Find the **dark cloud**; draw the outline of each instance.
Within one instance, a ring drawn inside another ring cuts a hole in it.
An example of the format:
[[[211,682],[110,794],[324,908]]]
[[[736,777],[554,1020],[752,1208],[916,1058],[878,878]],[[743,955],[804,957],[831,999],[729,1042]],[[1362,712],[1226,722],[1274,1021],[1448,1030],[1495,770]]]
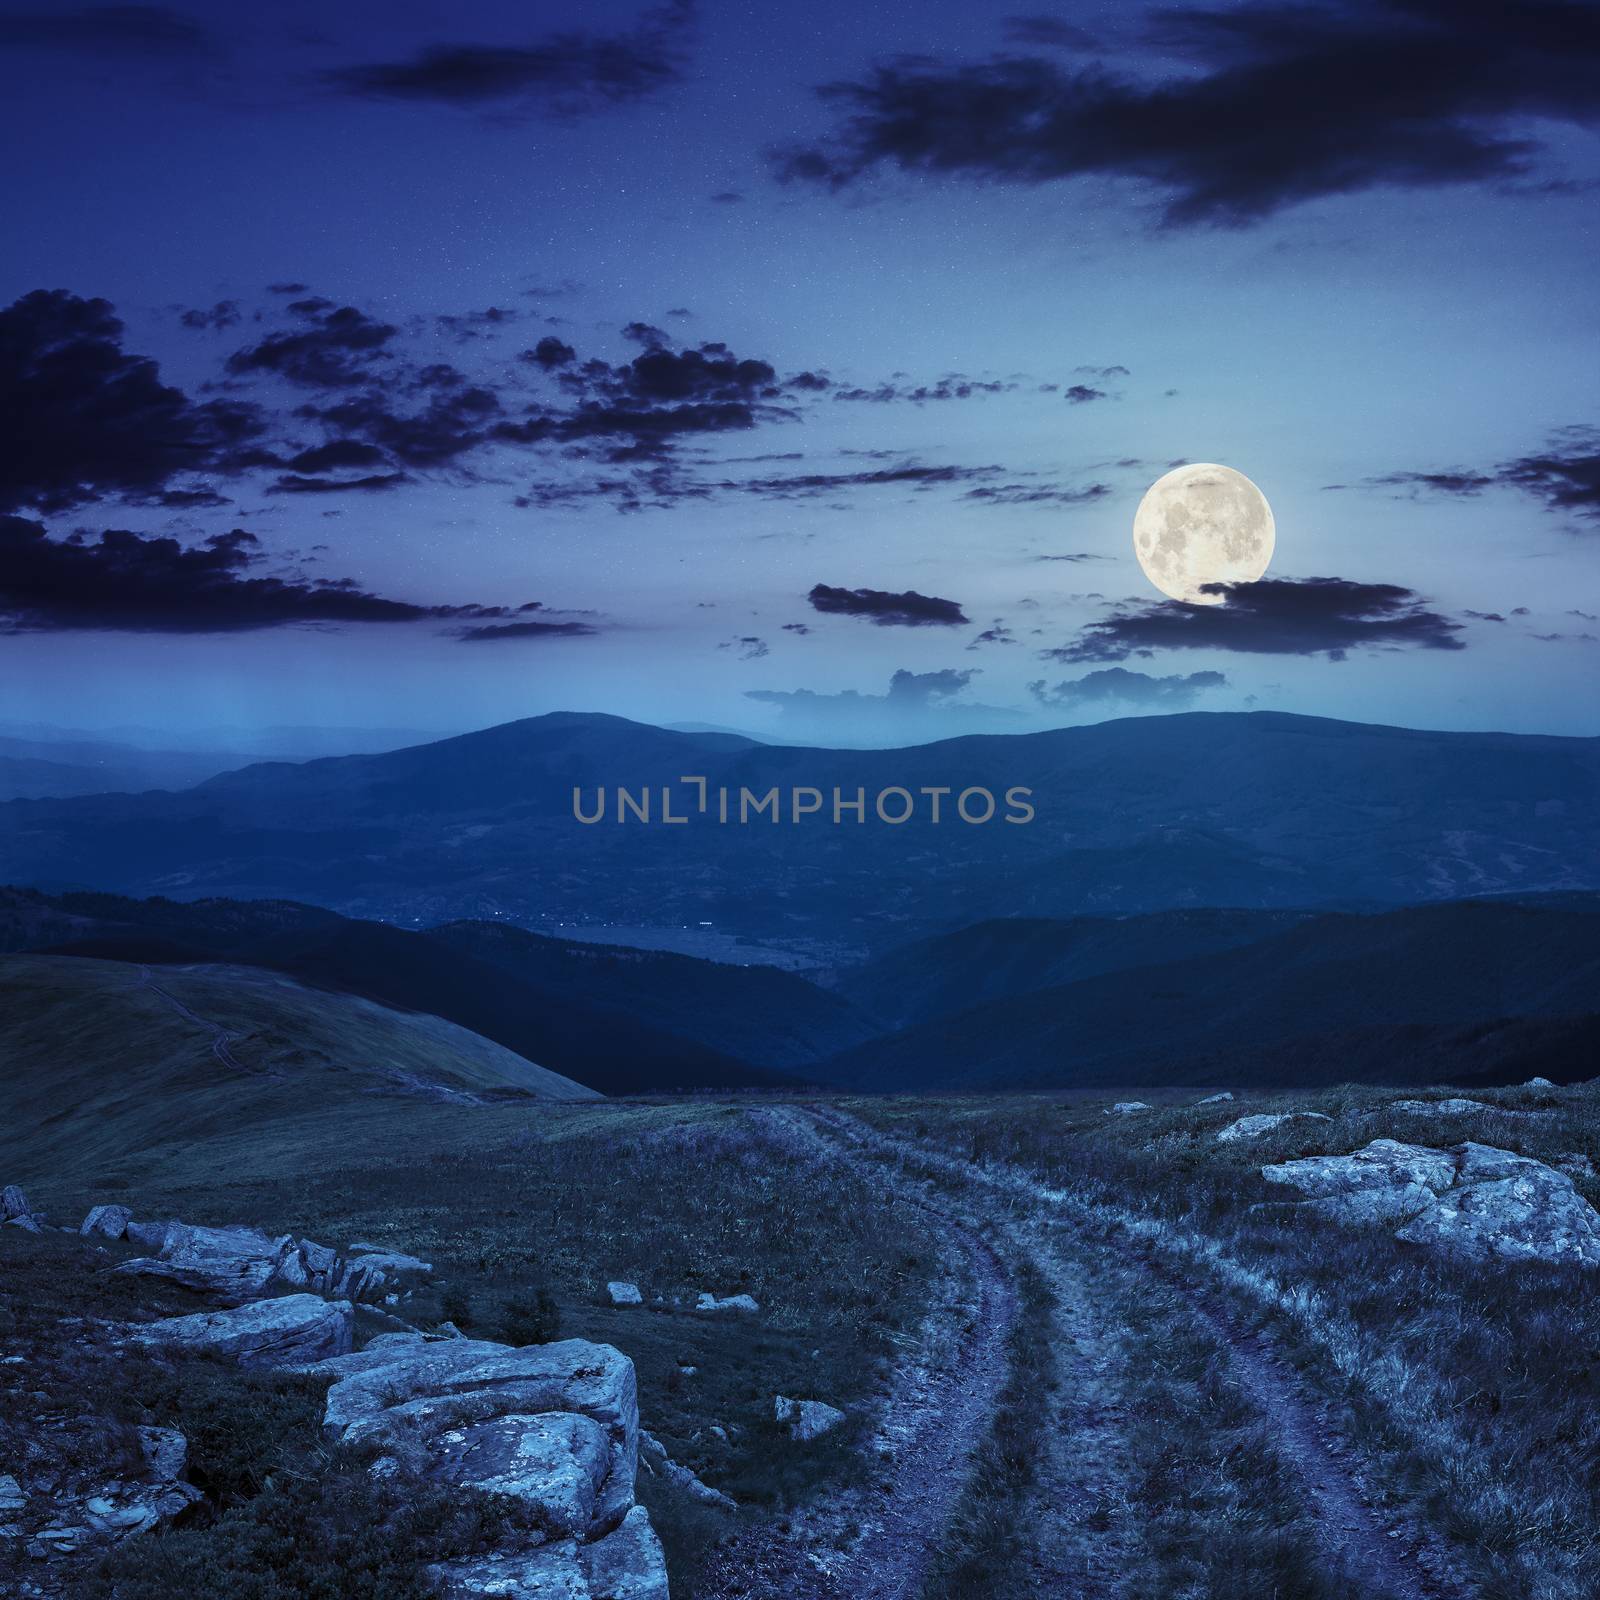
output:
[[[927,402],[970,398],[976,395],[1010,392],[1020,387],[1015,381],[979,380],[958,373],[948,375],[931,384],[923,384],[912,387],[887,382],[870,387],[839,388],[834,391],[833,398],[838,401],[883,404],[905,402],[919,404]],[[802,378],[813,379],[814,375],[803,373]],[[814,380],[805,386],[816,387]]]
[[[80,535],[52,540],[41,524],[15,516],[0,518],[0,630],[11,633],[86,630],[173,633],[241,632],[299,623],[399,622],[502,614],[498,608],[421,606],[372,594],[349,579],[307,581],[300,577],[255,572],[268,560],[253,534],[237,529],[187,547],[172,538],[109,529],[94,539]]]
[[[808,624],[797,622],[790,622],[782,625],[782,630],[802,636],[809,635],[813,631]]]
[[[880,626],[939,626],[966,625],[969,621],[958,602],[938,597],[923,595],[914,590],[897,593],[864,588],[848,589],[819,583],[808,594],[809,603],[820,613],[860,617]]]
[[[194,55],[208,49],[209,37],[204,28],[184,14],[162,6],[129,4],[0,13],[0,46],[58,50],[90,54],[170,56]]]
[[[1118,76],[1105,67],[1014,54],[956,66],[919,56],[879,64],[860,79],[826,85],[818,93],[842,114],[830,141],[775,155],[778,175],[842,188],[879,167],[1028,186],[1095,173],[1137,180],[1163,199],[1168,224],[1247,224],[1305,199],[1385,187],[1417,188],[1523,179],[1536,171],[1539,121],[1591,127],[1600,121],[1600,32],[1588,0],[1546,0],[1512,7],[1495,0],[1362,0],[1317,8],[1287,0],[1225,8],[1158,11],[1158,50],[1187,57],[1186,70],[1162,79]]]
[[[981,485],[965,492],[962,499],[997,505],[1046,504],[1063,505],[1087,504],[1106,498],[1113,492],[1109,486],[1098,482],[1079,488],[1074,488],[1026,482],[1013,482],[999,485]]]
[[[1064,662],[1121,661],[1133,656],[1148,657],[1161,650],[1198,648],[1260,654],[1323,655],[1341,661],[1351,649],[1412,647],[1448,650],[1462,650],[1461,624],[1431,609],[1414,591],[1396,585],[1357,582],[1333,577],[1266,580],[1251,583],[1202,585],[1203,592],[1223,596],[1223,604],[1192,605],[1173,602],[1128,605],[1087,626],[1072,644],[1042,652],[1047,658]]]
[[[265,489],[268,494],[323,494],[345,492],[365,492],[389,490],[409,481],[404,473],[396,472],[385,474],[370,474],[355,478],[339,479],[316,478],[290,474],[279,477]]]
[[[1064,397],[1069,404],[1081,404],[1107,398],[1104,390],[1081,384],[1073,384],[1064,391]]]
[[[625,325],[622,330],[623,338],[648,348],[655,348],[669,343],[668,337],[663,330],[651,324],[636,320]]]
[[[457,636],[464,642],[502,642],[506,641],[594,636],[601,631],[593,625],[582,621],[551,621],[533,619],[497,624],[480,625],[462,630]]]
[[[521,358],[546,369],[552,369],[569,364],[577,357],[574,347],[553,336],[544,336],[532,349],[523,352]]]
[[[487,333],[521,320],[522,314],[516,311],[491,305],[483,310],[465,313],[441,314],[435,320],[441,331],[463,342],[483,337]]]
[[[296,281],[280,281],[272,283],[267,286],[268,292],[280,295],[301,295],[308,291],[309,285]]]
[[[177,473],[211,470],[237,445],[261,431],[257,410],[230,400],[195,405],[181,390],[162,383],[156,362],[122,350],[123,325],[106,300],[80,298],[65,291],[39,291],[26,295],[0,313],[0,415],[6,419],[6,437],[0,453],[0,511],[27,506],[50,512],[111,495],[158,494]]]
[[[985,645],[992,644],[1006,645],[1015,644],[1019,642],[1010,628],[997,618],[992,625],[976,635],[966,649],[975,650]]]
[[[1029,693],[1041,704],[1051,709],[1076,710],[1108,703],[1146,708],[1181,709],[1191,705],[1202,692],[1229,687],[1227,677],[1219,671],[1200,671],[1184,675],[1155,676],[1119,667],[1097,669],[1077,679],[1062,680],[1052,685],[1041,679],[1028,684]]]
[[[194,308],[184,310],[178,319],[183,327],[198,330],[220,330],[235,326],[243,319],[238,300],[220,300],[208,309]]]
[[[720,643],[717,648],[721,650],[737,651],[738,659],[744,661],[763,659],[770,654],[770,647],[764,639],[758,636],[742,636],[736,639]]]
[[[369,380],[386,356],[386,348],[399,332],[395,326],[372,319],[352,306],[338,307],[319,299],[294,303],[290,309],[299,313],[306,325],[294,330],[271,334],[255,344],[233,353],[226,365],[235,376],[263,372],[275,374],[298,386],[317,388],[352,386]]]
[[[1108,561],[1114,558],[1103,554],[1090,552],[1071,552],[1055,554],[1038,554],[1034,559],[1041,562],[1083,563]]]
[[[389,457],[413,468],[443,467],[483,445],[491,436],[491,426],[500,414],[500,401],[491,391],[471,384],[446,387],[428,377],[433,368],[412,375],[408,393],[404,383],[385,390],[371,389],[322,405],[303,405],[295,414],[301,418],[318,420],[347,441],[353,438],[381,448]],[[417,403],[410,407],[401,404],[408,398]]]
[[[1366,480],[1370,484],[1459,497],[1475,497],[1490,489],[1501,488],[1521,492],[1541,502],[1550,511],[1572,515],[1586,523],[1600,524],[1600,428],[1576,426],[1557,431],[1544,450],[1503,461],[1488,471],[1460,469],[1425,472],[1396,472]]]
[[[293,456],[286,464],[303,474],[381,465],[386,459],[384,452],[373,445],[356,440],[337,439],[316,447],[306,449]]]
[[[337,91],[356,97],[454,106],[571,117],[650,98],[682,77],[685,33],[694,9],[689,0],[675,0],[646,14],[634,31],[611,34],[575,30],[557,33],[523,46],[456,43],[431,46],[404,60],[353,65],[325,75],[325,81]]]
[[[934,737],[959,732],[1003,729],[1014,726],[1022,717],[1014,710],[969,702],[960,698],[978,673],[976,669],[944,669],[918,673],[903,669],[894,672],[886,694],[864,694],[856,690],[828,693],[808,689],[746,691],[746,698],[778,708],[784,733],[796,737],[867,743]]]

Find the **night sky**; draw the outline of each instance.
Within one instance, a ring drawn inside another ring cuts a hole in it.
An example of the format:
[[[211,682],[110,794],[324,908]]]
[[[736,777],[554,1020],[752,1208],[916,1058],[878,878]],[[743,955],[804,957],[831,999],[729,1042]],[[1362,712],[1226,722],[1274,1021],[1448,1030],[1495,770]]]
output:
[[[0,307],[0,722],[167,730],[300,722],[455,730],[566,708],[850,743],[1050,726],[1153,711],[1271,709],[1434,727],[1600,734],[1600,229],[1600,8],[1446,0],[1215,7],[1077,6],[1029,16],[957,2],[626,5],[414,4],[44,7],[0,10],[0,127],[9,175]],[[1268,576],[1203,609],[1162,599],[1133,560],[1129,524],[1147,484],[1180,460],[1227,462],[1261,485],[1278,521]]]

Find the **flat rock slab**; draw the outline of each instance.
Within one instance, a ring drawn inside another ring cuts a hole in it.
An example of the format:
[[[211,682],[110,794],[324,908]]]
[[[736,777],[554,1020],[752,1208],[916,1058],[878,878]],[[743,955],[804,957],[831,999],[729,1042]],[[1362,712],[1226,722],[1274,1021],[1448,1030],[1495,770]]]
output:
[[[1332,1121],[1326,1114],[1311,1112],[1289,1112],[1253,1114],[1240,1118],[1217,1132],[1216,1137],[1219,1142],[1233,1142],[1238,1140],[1256,1138],[1290,1121],[1303,1120]]]
[[[229,1357],[246,1367],[278,1367],[299,1365],[342,1355],[350,1350],[353,1336],[353,1308],[348,1301],[330,1302],[312,1294],[297,1294],[252,1302],[236,1308],[165,1319],[138,1327],[131,1336],[137,1343]]]

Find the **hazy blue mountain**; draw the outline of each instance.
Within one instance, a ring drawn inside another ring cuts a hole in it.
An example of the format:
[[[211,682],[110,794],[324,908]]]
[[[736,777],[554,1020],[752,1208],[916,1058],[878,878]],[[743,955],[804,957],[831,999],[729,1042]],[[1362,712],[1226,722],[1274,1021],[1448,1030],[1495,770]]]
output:
[[[109,796],[0,805],[0,879],[57,887],[85,885],[141,894],[289,897],[406,924],[485,918],[656,926],[707,922],[743,937],[838,954],[880,948],[997,916],[1121,915],[1198,906],[1363,908],[1498,892],[1600,888],[1600,739],[1423,732],[1282,715],[1192,713],[1031,734],[975,736],[887,752],[766,746],[734,734],[678,733],[599,715],[555,714],[386,754],[247,766],[178,795]],[[887,786],[1031,787],[1038,818],[1026,826],[929,821],[719,825],[714,815],[677,826],[574,822],[571,791],[671,785],[690,773],[736,792],[805,785],[873,796]]]
[[[1587,1019],[1600,1012],[1600,898],[1572,907],[1472,901],[1410,908],[1373,915],[1323,914],[1236,948],[1099,974],[1030,993],[1013,993],[883,1036],[814,1069],[832,1081],[870,1089],[986,1089],[1182,1083],[1227,1084],[1452,1081],[1517,1073],[1519,1053],[1594,1036]],[[1565,1074],[1588,1077],[1600,1063],[1572,1058]],[[994,984],[974,962],[970,984],[979,991]],[[1512,1018],[1551,1026],[1503,1029]],[[1006,974],[1014,955],[1007,950],[998,970]]]

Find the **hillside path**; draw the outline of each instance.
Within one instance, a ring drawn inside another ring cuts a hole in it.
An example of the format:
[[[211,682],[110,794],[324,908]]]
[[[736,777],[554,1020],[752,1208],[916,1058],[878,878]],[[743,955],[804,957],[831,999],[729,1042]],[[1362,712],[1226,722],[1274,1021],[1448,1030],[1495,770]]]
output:
[[[1116,1392],[1117,1329],[1098,1295],[1088,1253],[1072,1247],[1078,1230],[1059,1211],[1058,1195],[1019,1172],[961,1160],[917,1141],[886,1135],[836,1107],[811,1107],[808,1116],[857,1160],[900,1171],[902,1184],[917,1172],[939,1175],[971,1204],[948,1203],[946,1220],[954,1237],[982,1228],[1002,1243],[1000,1255],[1023,1251],[1051,1287],[1056,1393],[1039,1401],[1051,1407],[1053,1446],[1040,1466],[1030,1495],[1035,1533],[1030,1567],[1037,1595],[1107,1599],[1121,1592],[1122,1557],[1139,1535],[1129,1521],[1121,1488],[1124,1414]],[[1270,1428],[1279,1457],[1299,1479],[1311,1534],[1329,1564],[1369,1600],[1451,1600],[1468,1592],[1450,1580],[1418,1530],[1370,1505],[1351,1452],[1263,1336],[1242,1333],[1206,1288],[1163,1264],[1145,1269],[1182,1294],[1189,1311],[1225,1353],[1230,1378]],[[941,1528],[930,1506],[921,1515],[924,1535],[937,1542]],[[867,1587],[860,1594],[915,1597],[918,1588]],[[1136,1264],[1137,1252],[1122,1254],[1124,1264]],[[918,1202],[936,1210],[924,1192]]]

